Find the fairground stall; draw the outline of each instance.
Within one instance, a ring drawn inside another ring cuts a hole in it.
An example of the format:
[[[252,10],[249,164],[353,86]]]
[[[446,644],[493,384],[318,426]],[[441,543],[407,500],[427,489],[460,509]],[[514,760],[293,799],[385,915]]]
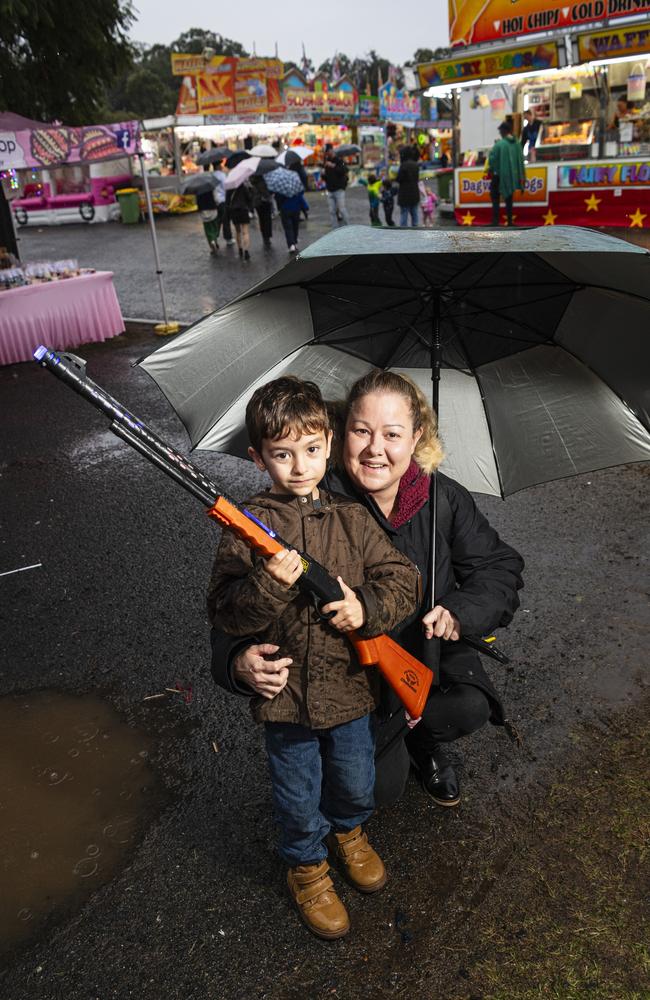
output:
[[[430,94],[451,97],[453,111],[454,212],[458,223],[468,226],[490,224],[492,214],[487,160],[501,122],[509,120],[526,158],[526,187],[514,196],[514,225],[521,226],[568,224],[592,226],[650,228],[650,101],[647,89],[650,43],[648,16],[615,20],[608,29],[581,24],[579,13],[597,9],[592,5],[569,8],[547,0],[527,0],[514,18],[501,0],[490,0],[487,13],[471,20],[469,3],[464,17],[456,16],[450,28],[452,42],[485,42],[458,49],[453,59],[418,66],[420,81]],[[541,25],[554,28],[553,34],[539,35]]]
[[[0,181],[18,226],[57,224],[68,222],[103,222],[120,217],[116,191],[131,186],[133,172],[131,158],[137,148],[139,124],[135,122],[77,127],[54,125],[13,129],[3,128],[0,114]]]

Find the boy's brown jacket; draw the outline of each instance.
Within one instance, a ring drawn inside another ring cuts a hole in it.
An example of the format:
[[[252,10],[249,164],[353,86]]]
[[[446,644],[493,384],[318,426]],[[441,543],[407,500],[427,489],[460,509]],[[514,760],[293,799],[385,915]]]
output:
[[[255,721],[299,723],[314,729],[327,728],[358,718],[377,707],[380,682],[375,668],[361,668],[349,641],[342,634],[318,619],[309,599],[294,586],[289,590],[276,583],[264,568],[264,560],[251,552],[246,544],[228,531],[224,531],[214,564],[207,597],[209,621],[233,636],[255,636],[259,642],[277,643],[280,655],[293,658],[286,687],[271,700],[256,695],[250,703]],[[245,504],[248,510],[267,524],[288,543],[304,551],[355,590],[365,608],[366,621],[359,634],[368,637],[389,631],[414,612],[418,601],[418,571],[409,560],[390,544],[384,532],[361,505],[341,496],[321,491],[319,502],[310,498],[262,493]]]

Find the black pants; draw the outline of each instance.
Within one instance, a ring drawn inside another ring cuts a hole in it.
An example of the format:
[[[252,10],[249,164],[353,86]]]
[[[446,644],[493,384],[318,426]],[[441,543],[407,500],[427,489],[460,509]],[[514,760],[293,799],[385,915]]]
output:
[[[272,206],[270,201],[262,201],[257,207],[256,211],[258,216],[260,232],[265,243],[272,239]]]
[[[390,201],[383,202],[383,207],[386,224],[389,226],[394,226],[393,215],[394,203],[392,200]]]
[[[489,720],[490,706],[487,696],[479,688],[464,684],[455,684],[444,690],[436,689],[429,697],[419,724],[396,741],[385,754],[381,755],[381,742],[396,734],[404,721],[403,713],[400,709],[387,725],[387,731],[378,736],[378,757],[376,761],[375,802],[377,806],[391,805],[398,800],[404,790],[410,767],[409,750],[414,753],[431,751],[436,743],[450,742],[478,730]]]
[[[379,210],[379,203],[370,202],[369,211],[370,220],[372,225],[380,225]]]
[[[224,201],[217,206],[217,223],[221,228],[224,239],[229,240],[233,239],[229,216],[228,209]]]
[[[500,193],[499,180],[498,176],[492,176],[490,183],[490,193],[492,204],[492,226],[499,227]],[[513,222],[512,216],[513,214],[513,195],[504,198],[506,209],[508,226],[512,226]]]
[[[300,218],[300,211],[296,211],[286,212],[281,210],[281,219],[287,242],[287,247],[296,246],[298,241]]]

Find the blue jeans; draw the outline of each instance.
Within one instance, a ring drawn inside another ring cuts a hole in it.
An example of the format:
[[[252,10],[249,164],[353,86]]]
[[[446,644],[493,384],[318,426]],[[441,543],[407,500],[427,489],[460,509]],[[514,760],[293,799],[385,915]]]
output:
[[[278,853],[290,867],[318,863],[327,857],[327,850],[323,842],[329,831],[348,832],[368,820],[374,809],[374,716],[368,715],[329,729],[313,730],[299,724],[265,723],[265,732],[276,821],[279,827]]]
[[[418,214],[419,204],[407,206],[400,206],[400,226],[404,227],[408,225],[408,218],[410,214],[411,224],[413,227],[417,227],[419,222]]]

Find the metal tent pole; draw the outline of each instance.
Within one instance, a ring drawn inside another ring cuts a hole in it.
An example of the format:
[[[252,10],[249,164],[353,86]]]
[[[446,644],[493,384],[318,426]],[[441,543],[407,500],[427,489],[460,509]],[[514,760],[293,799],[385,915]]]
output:
[[[153,246],[156,271],[160,292],[164,322],[155,326],[155,333],[163,336],[177,333],[179,329],[179,322],[170,322],[168,316],[158,246],[150,188],[143,154],[140,150],[138,154],[143,182],[149,223]]]

